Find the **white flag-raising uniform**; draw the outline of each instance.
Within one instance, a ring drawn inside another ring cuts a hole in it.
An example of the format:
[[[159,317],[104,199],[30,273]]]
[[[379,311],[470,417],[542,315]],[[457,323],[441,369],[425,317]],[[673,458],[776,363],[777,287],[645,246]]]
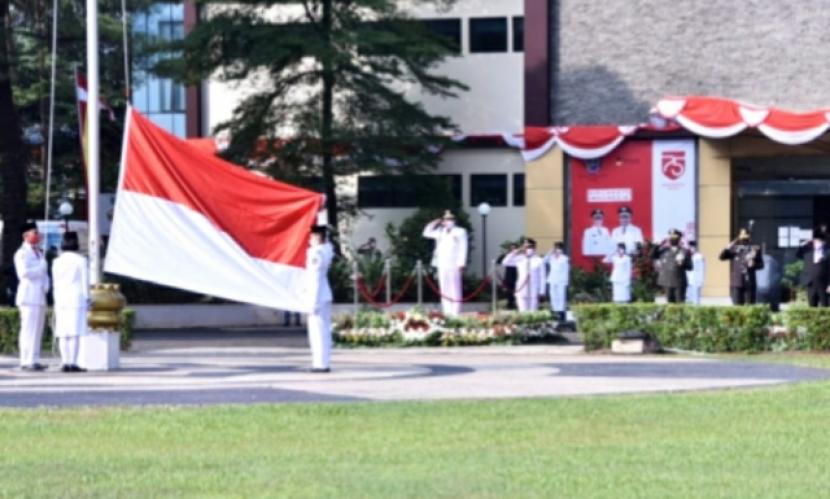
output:
[[[24,242],[14,255],[14,264],[19,283],[17,289],[15,303],[19,310],[20,316],[19,350],[21,366],[32,366],[39,364],[41,344],[46,312],[46,295],[50,286],[47,264],[42,250]]]
[[[705,260],[701,252],[695,251],[692,257],[692,269],[686,272],[687,278],[687,287],[686,298],[688,303],[699,305],[701,300],[701,290],[704,283],[705,273]]]
[[[546,280],[545,264],[544,259],[538,256],[535,252],[530,255],[521,252],[521,250],[515,250],[507,255],[502,262],[506,265],[511,263],[517,268],[517,279],[515,296],[519,311],[536,311],[538,308],[539,298],[544,292],[544,287]]]
[[[54,336],[59,339],[62,364],[67,367],[77,365],[78,347],[79,337],[87,332],[87,307],[89,296],[89,272],[87,258],[73,251],[66,251],[55,259],[52,266],[54,293],[54,305],[55,325]]]
[[[328,243],[311,246],[307,249],[306,262],[307,275],[302,291],[303,300],[309,304],[310,311],[307,319],[308,337],[312,355],[312,368],[321,369],[329,368],[332,341],[331,320],[331,313],[333,297],[327,276],[334,254],[332,246]]]
[[[232,300],[297,312],[311,312],[297,291],[305,280],[306,273],[305,262],[310,230],[323,202],[323,195],[263,177],[229,163],[162,130],[131,108],[127,115],[121,172],[104,271]]]
[[[557,255],[550,253],[545,257],[545,261],[549,267],[547,281],[549,292],[551,309],[555,312],[565,312],[567,307],[566,303],[567,289],[569,282],[569,274],[570,266],[569,257],[563,254]]]
[[[612,301],[618,303],[627,303],[631,301],[632,262],[630,256],[626,254],[621,255],[616,253],[605,258],[604,261],[612,264],[612,271],[609,279],[612,285]]]
[[[442,295],[442,309],[445,315],[457,315],[461,312],[462,288],[462,272],[467,260],[468,237],[465,229],[456,226],[449,228],[432,222],[424,228],[423,236],[435,240],[435,247],[432,265],[438,269],[439,284]]]

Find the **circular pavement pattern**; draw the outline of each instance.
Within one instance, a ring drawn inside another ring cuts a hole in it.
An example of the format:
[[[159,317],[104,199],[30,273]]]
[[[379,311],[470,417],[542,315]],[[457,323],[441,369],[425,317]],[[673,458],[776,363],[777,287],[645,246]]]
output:
[[[749,387],[829,378],[828,370],[746,362],[681,357],[672,355],[627,357],[583,354],[580,346],[539,346],[436,349],[344,349],[333,352],[333,371],[327,375],[307,372],[308,350],[294,346],[162,346],[124,354],[118,371],[64,374],[57,370],[57,359],[46,359],[51,369],[36,374],[17,370],[15,357],[0,357],[0,406],[17,407],[96,405],[179,405],[416,400],[480,399],[658,392]]]

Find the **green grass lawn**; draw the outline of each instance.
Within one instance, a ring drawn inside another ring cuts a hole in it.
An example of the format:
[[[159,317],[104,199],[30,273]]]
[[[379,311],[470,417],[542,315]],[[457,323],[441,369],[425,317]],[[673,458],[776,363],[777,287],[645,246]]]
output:
[[[314,497],[708,497],[827,497],[830,493],[830,381],[770,388],[675,394],[481,402],[319,404],[193,408],[29,410],[0,410],[0,497],[252,497],[257,496]],[[803,362],[806,355],[788,355],[772,360]],[[830,366],[830,356],[813,357],[812,364]]]

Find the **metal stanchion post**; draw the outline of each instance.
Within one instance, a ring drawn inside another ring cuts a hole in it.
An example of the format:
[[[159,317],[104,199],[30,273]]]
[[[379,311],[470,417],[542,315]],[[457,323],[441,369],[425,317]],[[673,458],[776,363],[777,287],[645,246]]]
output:
[[[526,281],[527,291],[526,310],[531,312],[536,310],[531,310],[530,306],[532,302],[533,298],[532,294],[535,290],[533,289],[531,277],[531,260],[530,256],[526,254],[525,256],[526,262]]]
[[[498,310],[497,307],[498,294],[498,290],[497,263],[495,258],[491,262],[491,313],[496,314]]]
[[[422,261],[418,260],[416,264],[417,293],[417,303],[420,308],[423,304],[423,268]]]
[[[385,288],[386,294],[386,304],[389,305],[391,304],[391,268],[390,259],[387,258],[384,263],[384,271],[386,275],[386,283]]]
[[[353,261],[352,264],[353,291],[353,312],[356,319],[359,309],[359,298],[358,281],[359,277],[358,270],[358,265],[357,261]]]

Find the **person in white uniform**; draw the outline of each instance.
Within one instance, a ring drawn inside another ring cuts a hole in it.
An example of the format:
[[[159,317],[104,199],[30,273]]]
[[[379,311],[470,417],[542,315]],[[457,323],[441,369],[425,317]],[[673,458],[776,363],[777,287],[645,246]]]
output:
[[[539,297],[544,295],[546,279],[544,259],[536,254],[536,241],[528,238],[520,248],[507,254],[502,263],[506,265],[514,264],[518,275],[515,294],[517,304],[519,311],[537,311],[539,302]]]
[[[311,350],[312,358],[311,372],[318,373],[330,373],[330,361],[332,340],[331,323],[331,312],[333,296],[328,279],[328,272],[334,256],[333,248],[326,238],[326,228],[322,226],[315,226],[311,232],[306,258],[306,281],[303,288],[303,295],[308,307],[307,325],[309,346]]]
[[[85,371],[77,365],[78,351],[80,336],[87,333],[87,314],[89,295],[89,272],[87,259],[78,253],[79,247],[77,232],[65,232],[61,246],[62,253],[52,263],[52,273],[54,292],[54,315],[55,321],[54,336],[58,339],[63,372],[80,372]]]
[[[442,296],[442,309],[444,314],[448,316],[455,316],[461,313],[462,289],[462,276],[467,259],[468,243],[467,231],[455,225],[455,216],[447,209],[441,219],[432,220],[425,228],[423,232],[423,237],[435,240],[435,247],[432,264],[438,270],[439,285]]]
[[[609,230],[604,225],[604,213],[602,209],[594,209],[591,214],[592,221],[592,225],[584,230],[582,242],[582,252],[583,256],[598,256],[605,257],[613,252],[613,246]]]
[[[564,243],[560,242],[556,242],[551,251],[545,256],[545,262],[548,268],[547,283],[551,309],[557,317],[560,322],[565,320],[567,305],[567,289],[569,282],[569,277],[570,263],[569,258],[564,251]]]
[[[15,303],[19,310],[20,318],[19,348],[21,369],[36,371],[46,369],[40,362],[40,350],[46,311],[46,294],[50,287],[47,264],[44,253],[40,246],[41,239],[37,227],[34,223],[27,223],[23,228],[23,243],[14,256],[14,266],[19,282],[16,295]]]
[[[635,254],[644,242],[643,234],[640,228],[632,224],[633,211],[627,206],[621,206],[618,210],[619,221],[620,225],[612,230],[611,237],[614,244],[624,243],[626,247],[626,252],[630,255]]]
[[[688,248],[692,255],[692,269],[687,271],[687,284],[686,301],[691,304],[700,305],[701,299],[701,290],[704,284],[705,272],[705,260],[703,255],[699,252],[695,241],[688,241]]]
[[[631,300],[632,263],[631,258],[627,253],[625,243],[618,243],[616,252],[606,257],[603,262],[612,264],[612,270],[609,279],[612,285],[612,301],[615,303],[629,303]]]

